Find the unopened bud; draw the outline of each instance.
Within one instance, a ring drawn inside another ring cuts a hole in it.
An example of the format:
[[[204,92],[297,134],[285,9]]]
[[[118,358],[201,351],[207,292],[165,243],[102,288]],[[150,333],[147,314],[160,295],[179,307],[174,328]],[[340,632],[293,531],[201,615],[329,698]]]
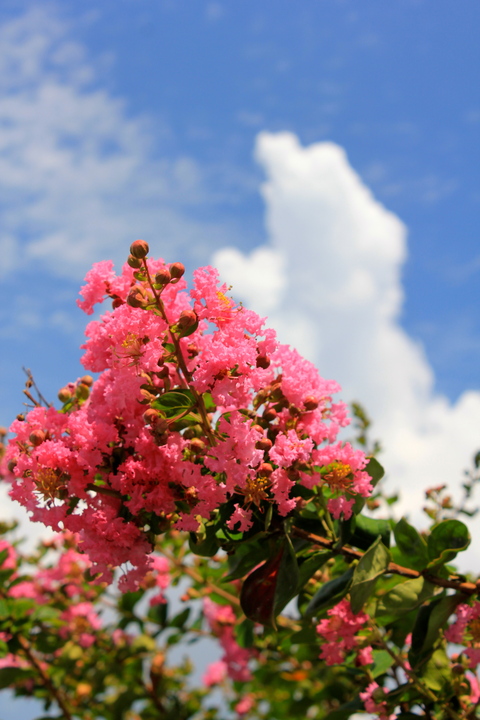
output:
[[[142,267],[142,263],[141,259],[137,258],[132,255],[129,255],[127,259],[127,264],[134,269],[138,269]]]
[[[112,302],[112,309],[115,309],[119,307],[124,304],[124,302],[121,298],[117,297],[115,297]]]
[[[94,381],[93,377],[89,375],[86,375],[81,378],[80,382],[84,385],[88,387],[90,387],[92,386]]]
[[[143,415],[144,422],[148,425],[155,425],[158,420],[160,416],[157,410],[156,410],[152,408],[148,408]]]
[[[199,354],[199,350],[196,344],[192,343],[191,343],[187,346],[187,350],[190,358],[194,358],[195,357]]]
[[[21,422],[25,421],[25,415],[21,413],[16,416],[16,419]]]
[[[90,392],[88,386],[80,382],[76,388],[75,393],[76,397],[81,400],[86,400],[89,396]]]
[[[307,396],[304,401],[304,406],[306,411],[311,411],[315,410],[318,406],[319,402],[316,397],[312,396]]]
[[[136,308],[140,308],[144,306],[145,302],[145,297],[142,291],[138,287],[134,287],[130,292],[127,298],[127,304],[132,307]]]
[[[256,443],[255,447],[260,450],[267,451],[271,449],[272,445],[273,444],[271,440],[266,437],[265,437],[261,439]]]
[[[170,271],[165,267],[158,271],[156,275],[155,276],[155,282],[162,285],[166,285],[170,282],[172,277]]]
[[[256,366],[259,368],[267,369],[270,365],[270,360],[267,356],[263,355],[258,355],[256,361]]]
[[[184,310],[180,315],[179,319],[177,323],[177,326],[180,331],[184,331],[191,328],[198,322],[198,318],[196,314],[193,310]]]
[[[185,272],[185,268],[183,264],[178,262],[170,265],[169,270],[170,270],[171,278],[175,279],[179,279],[183,276]]]
[[[204,442],[200,438],[194,437],[190,442],[190,448],[193,453],[198,454],[205,452],[206,446]]]
[[[141,260],[148,255],[149,249],[148,243],[143,240],[135,240],[130,247],[130,252],[133,257]]]
[[[14,473],[13,472],[17,464],[17,461],[12,459],[7,464],[7,468],[10,473]]]
[[[262,463],[259,467],[257,471],[257,475],[261,477],[270,477],[270,476],[273,472],[273,466],[269,463]]]
[[[72,394],[71,390],[67,387],[63,387],[65,388],[60,389],[58,393],[58,399],[63,403],[65,403],[72,398]]]
[[[378,687],[373,690],[372,695],[373,696],[371,696],[375,703],[379,703],[385,701],[386,697],[386,693],[384,689],[382,687]]]
[[[265,410],[263,414],[263,418],[269,422],[270,422],[276,419],[278,414],[274,408],[269,408]]]
[[[33,430],[29,437],[29,440],[32,445],[36,447],[40,446],[44,441],[46,437],[46,433],[42,430],[38,429],[37,430]]]

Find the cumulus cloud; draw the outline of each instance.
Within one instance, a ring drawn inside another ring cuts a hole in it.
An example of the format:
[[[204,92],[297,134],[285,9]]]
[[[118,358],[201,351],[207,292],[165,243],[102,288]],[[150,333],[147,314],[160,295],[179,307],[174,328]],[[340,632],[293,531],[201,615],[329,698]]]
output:
[[[453,404],[435,392],[433,371],[422,347],[405,332],[400,323],[403,297],[401,271],[407,255],[406,229],[402,222],[376,200],[351,166],[343,149],[332,143],[319,143],[303,148],[293,133],[259,134],[255,154],[267,177],[261,189],[266,207],[267,244],[247,255],[235,248],[224,248],[212,257],[226,282],[233,283],[233,294],[261,313],[268,311],[271,324],[277,328],[281,340],[295,346],[318,366],[323,376],[340,381],[345,401],[360,400],[374,420],[374,431],[384,447],[382,459],[389,477],[389,488],[400,490],[402,501],[399,509],[419,519],[425,488],[445,483],[458,487],[474,452],[480,448],[480,393],[466,392]]]
[[[4,273],[11,272],[19,262],[43,267],[52,274],[81,279],[91,263],[107,257],[123,262],[126,249],[133,239],[144,236],[157,239],[156,254],[184,253],[196,247],[200,256],[225,239],[225,229],[220,224],[196,221],[193,208],[209,201],[201,170],[193,159],[188,157],[159,158],[153,139],[168,139],[169,129],[157,122],[129,114],[123,102],[99,86],[95,70],[83,47],[70,39],[68,25],[47,8],[33,6],[30,11],[0,26],[0,207],[2,214],[0,233]]]

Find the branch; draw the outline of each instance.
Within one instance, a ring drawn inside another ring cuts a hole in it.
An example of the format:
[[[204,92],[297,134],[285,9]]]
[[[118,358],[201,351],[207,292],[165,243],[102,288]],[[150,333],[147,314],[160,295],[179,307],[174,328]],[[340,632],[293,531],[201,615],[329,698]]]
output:
[[[423,577],[430,582],[440,587],[451,588],[461,592],[467,595],[472,595],[480,592],[480,580],[475,583],[462,581],[453,577],[450,579],[446,579],[430,574],[425,570],[421,572],[390,562],[385,571],[387,573],[396,574],[413,579]],[[309,541],[315,545],[328,549],[337,554],[342,554],[348,561],[359,560],[363,557],[364,552],[350,548],[344,547],[335,547],[335,542],[296,527],[292,527],[292,532],[295,536]]]

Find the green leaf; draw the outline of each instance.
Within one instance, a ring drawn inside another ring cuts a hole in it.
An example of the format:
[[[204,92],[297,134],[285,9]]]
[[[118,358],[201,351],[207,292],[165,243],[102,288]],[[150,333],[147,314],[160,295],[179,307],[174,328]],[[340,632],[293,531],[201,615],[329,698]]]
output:
[[[299,566],[298,586],[300,590],[308,581],[333,555],[333,553],[329,551],[321,551],[309,556]]]
[[[267,541],[260,542],[259,541],[252,543],[246,543],[238,547],[233,555],[228,558],[229,565],[231,569],[229,574],[225,577],[225,581],[230,582],[230,581],[242,578],[253,568],[269,556],[271,549]]]
[[[152,407],[163,412],[167,418],[171,418],[182,413],[189,409],[194,407],[195,401],[191,392],[187,390],[183,391],[179,390],[175,390],[163,394],[152,403]]]
[[[354,571],[351,589],[350,587],[351,605],[352,611],[356,614],[360,612],[366,602],[374,591],[377,579],[384,573],[390,561],[390,555],[389,550],[382,544],[380,535],[375,542],[363,556]]]
[[[274,610],[275,617],[279,614],[292,598],[295,597],[298,591],[298,579],[299,573],[296,555],[289,536],[287,535],[285,539],[285,548],[279,569],[275,595]]]
[[[183,627],[187,621],[190,614],[191,609],[192,608],[188,607],[176,615],[168,622],[168,626],[171,627],[183,628]]]
[[[189,545],[190,549],[194,554],[205,557],[213,557],[217,552],[219,548],[219,543],[216,536],[216,528],[213,523],[209,523],[204,526],[203,532],[198,533],[190,532],[189,537]]]
[[[389,653],[385,650],[373,650],[372,654],[373,656],[373,665],[371,669],[372,677],[376,678],[386,673],[388,669],[392,667],[392,666],[395,661]]]
[[[403,517],[395,526],[393,530],[397,546],[405,560],[406,564],[411,568],[420,571],[424,569],[428,563],[428,555],[426,543],[415,528],[408,523]]]
[[[329,581],[323,585],[312,598],[304,612],[304,617],[311,617],[335,605],[345,596],[349,589],[354,573],[354,568],[350,568],[340,576]]]
[[[0,669],[0,689],[8,688],[12,688],[18,683],[29,678],[33,677],[33,671],[15,667],[7,667]]]
[[[470,534],[465,524],[458,520],[450,519],[441,522],[434,526],[428,538],[428,556],[430,561],[427,566],[428,569],[447,563],[454,559],[459,551],[465,550],[471,542]]]
[[[364,469],[368,473],[371,478],[373,487],[375,487],[385,474],[385,470],[376,458],[372,457]],[[366,501],[362,496],[358,495],[353,506],[352,510],[355,515],[359,514],[364,506]]]
[[[424,605],[419,609],[416,621],[412,633],[412,640],[411,647],[408,658],[411,665],[414,668],[428,656],[437,640],[441,637],[440,633],[440,629],[446,626],[447,621],[456,608],[464,599],[459,593],[458,595],[442,596],[441,598],[431,601],[428,605]]]
[[[432,597],[435,591],[435,586],[422,577],[420,577],[400,583],[387,593],[381,597],[380,601],[377,607],[376,617],[386,614],[391,614],[398,615],[410,612],[424,602]]]
[[[390,547],[390,541],[391,529],[389,520],[380,519],[376,519],[358,514],[355,518],[355,527],[349,543],[363,550],[367,550],[374,542],[379,535],[383,543],[386,547]]]
[[[346,720],[356,713],[364,711],[364,706],[360,698],[355,698],[355,699],[344,704],[338,708],[332,711],[324,717],[324,720]]]
[[[422,681],[434,692],[443,694],[451,692],[450,682],[451,680],[451,662],[443,648],[437,648],[433,653],[426,664],[421,669],[419,675]]]
[[[247,618],[237,626],[236,631],[236,638],[239,645],[244,648],[249,648],[253,646],[254,642],[254,623],[249,619]]]
[[[373,650],[372,655],[373,655],[374,663],[372,669],[371,668],[372,677],[376,678],[386,673],[388,669],[392,666],[395,661],[393,657],[385,650]]]
[[[379,481],[384,477],[385,471],[383,467],[376,458],[372,457],[369,461],[365,468],[365,470],[369,475],[372,479],[372,483],[375,487]]]

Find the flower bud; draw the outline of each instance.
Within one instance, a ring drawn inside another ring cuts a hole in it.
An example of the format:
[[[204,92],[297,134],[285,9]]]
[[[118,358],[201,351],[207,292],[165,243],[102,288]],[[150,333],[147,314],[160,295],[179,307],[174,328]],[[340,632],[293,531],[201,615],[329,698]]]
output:
[[[274,408],[269,408],[265,410],[263,414],[263,418],[269,422],[271,422],[276,419],[278,414]]]
[[[142,267],[142,263],[140,259],[137,258],[132,255],[129,255],[127,259],[127,264],[134,269],[138,269]]]
[[[165,267],[158,271],[156,275],[155,276],[155,282],[158,284],[162,285],[166,285],[170,282],[172,277],[170,271]]]
[[[147,256],[149,251],[149,247],[147,243],[143,240],[135,240],[130,247],[130,252],[133,257],[141,260]]]
[[[194,358],[195,357],[199,354],[199,350],[196,344],[192,343],[191,343],[187,346],[187,350],[190,358]]]
[[[7,468],[10,473],[13,473],[14,470],[17,465],[17,461],[12,459],[7,464]]]
[[[191,451],[195,454],[201,454],[205,452],[206,446],[204,442],[200,438],[194,437],[190,442],[190,447]]]
[[[304,406],[306,411],[311,411],[315,410],[318,406],[319,402],[316,397],[312,396],[307,396],[304,400]]]
[[[269,463],[261,463],[257,471],[257,476],[264,477],[270,477],[270,476],[273,472],[273,466]]]
[[[273,444],[271,440],[268,438],[264,437],[257,442],[255,446],[257,450],[258,449],[261,450],[266,451],[270,450]]]
[[[21,422],[25,421],[25,415],[21,413],[16,416],[16,419]]]
[[[115,297],[112,301],[112,309],[115,309],[119,307],[124,304],[124,302],[121,298],[117,297]]]
[[[270,366],[270,360],[267,356],[263,355],[258,355],[256,361],[256,367],[266,369]]]
[[[152,408],[148,408],[143,415],[144,422],[148,425],[155,425],[157,421],[160,416],[157,410],[156,410]]]
[[[142,308],[145,303],[145,297],[143,293],[139,287],[134,287],[130,292],[127,298],[127,304],[132,307],[137,308]]]
[[[261,425],[257,424],[253,424],[251,427],[251,430],[256,430],[254,431],[261,433],[263,436],[264,430],[264,429]]]
[[[63,403],[65,403],[72,398],[72,392],[67,386],[59,390],[58,395],[58,399]]]
[[[80,382],[88,387],[90,387],[92,386],[94,381],[93,377],[89,375],[86,375],[81,378]]]
[[[29,440],[32,445],[36,447],[40,446],[44,441],[46,437],[46,433],[42,430],[38,429],[37,430],[33,430],[29,437]]]
[[[89,396],[90,392],[88,386],[80,382],[76,388],[75,393],[76,397],[81,400],[86,400]]]
[[[185,268],[183,264],[178,262],[176,263],[171,264],[169,268],[172,280],[173,279],[179,279],[183,276],[185,272]]]
[[[198,322],[198,318],[196,314],[193,310],[184,310],[180,315],[177,325],[178,329],[183,332],[191,328]]]

